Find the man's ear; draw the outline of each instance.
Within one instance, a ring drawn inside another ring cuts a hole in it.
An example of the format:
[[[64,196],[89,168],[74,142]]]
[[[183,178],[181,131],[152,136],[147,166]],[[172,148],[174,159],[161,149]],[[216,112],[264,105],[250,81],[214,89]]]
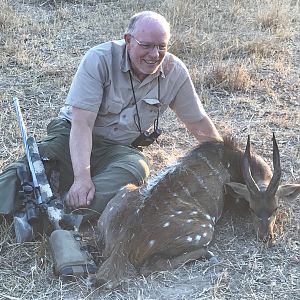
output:
[[[300,193],[300,184],[283,184],[285,185],[280,185],[277,191],[277,194],[280,199],[285,200],[291,201],[297,198],[297,197]]]
[[[124,38],[126,45],[128,45],[130,41],[131,37],[131,35],[127,33],[125,35],[124,33]]]
[[[225,184],[225,193],[226,193],[230,195],[234,198],[242,198],[246,200],[248,202],[250,202],[250,193],[246,185],[239,183],[234,182],[230,182]]]

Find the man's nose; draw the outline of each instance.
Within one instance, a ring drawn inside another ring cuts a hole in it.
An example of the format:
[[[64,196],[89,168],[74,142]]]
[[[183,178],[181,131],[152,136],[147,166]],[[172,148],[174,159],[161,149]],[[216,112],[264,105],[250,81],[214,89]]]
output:
[[[151,56],[155,57],[159,57],[159,45],[153,45],[153,46],[150,52]]]

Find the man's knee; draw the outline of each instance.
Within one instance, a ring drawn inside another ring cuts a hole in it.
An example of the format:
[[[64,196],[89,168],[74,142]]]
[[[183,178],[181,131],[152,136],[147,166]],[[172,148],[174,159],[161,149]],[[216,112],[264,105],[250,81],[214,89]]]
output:
[[[102,172],[94,176],[93,179],[96,189],[95,196],[90,209],[96,211],[100,213],[104,210],[107,204],[116,194],[122,187],[128,184],[132,183],[137,185],[141,185],[146,179],[149,174],[149,167],[147,161],[140,155],[131,154],[122,157],[119,160],[112,163]]]
[[[111,164],[110,168],[117,168],[121,169],[126,170],[125,175],[127,171],[129,173],[135,178],[135,182],[127,182],[130,183],[134,183],[139,184],[139,185],[143,183],[149,175],[150,171],[149,165],[147,159],[142,156],[134,154],[130,154],[125,156],[121,159],[118,161]],[[126,174],[125,177],[126,179]]]

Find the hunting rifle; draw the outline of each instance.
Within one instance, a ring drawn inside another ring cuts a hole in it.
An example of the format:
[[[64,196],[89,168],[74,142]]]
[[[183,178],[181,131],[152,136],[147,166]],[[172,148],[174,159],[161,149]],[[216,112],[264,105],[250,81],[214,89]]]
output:
[[[89,254],[83,247],[81,237],[78,232],[83,216],[78,214],[68,214],[64,213],[63,205],[61,201],[55,197],[50,186],[37,144],[33,136],[28,137],[26,129],[21,112],[18,98],[14,96],[13,100],[16,111],[17,118],[20,128],[28,165],[22,162],[17,169],[17,174],[20,181],[22,190],[20,191],[23,209],[14,213],[14,225],[17,243],[33,241],[42,233],[49,223],[52,230],[49,240],[54,261],[54,273],[63,277],[74,276],[82,276],[96,271],[96,267]]]

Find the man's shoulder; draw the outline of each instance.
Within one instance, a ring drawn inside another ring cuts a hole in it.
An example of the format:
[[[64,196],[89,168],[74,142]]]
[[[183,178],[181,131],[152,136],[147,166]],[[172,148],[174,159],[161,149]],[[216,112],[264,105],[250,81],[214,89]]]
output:
[[[187,67],[186,66],[182,60],[175,55],[169,52],[166,55],[162,66],[164,71],[165,75],[169,74],[178,73],[188,73]]]
[[[122,55],[125,45],[125,41],[123,40],[113,40],[115,41],[110,41],[99,44],[91,48],[87,51],[86,56],[92,55],[93,57],[94,55],[99,57],[102,56],[107,56]]]

